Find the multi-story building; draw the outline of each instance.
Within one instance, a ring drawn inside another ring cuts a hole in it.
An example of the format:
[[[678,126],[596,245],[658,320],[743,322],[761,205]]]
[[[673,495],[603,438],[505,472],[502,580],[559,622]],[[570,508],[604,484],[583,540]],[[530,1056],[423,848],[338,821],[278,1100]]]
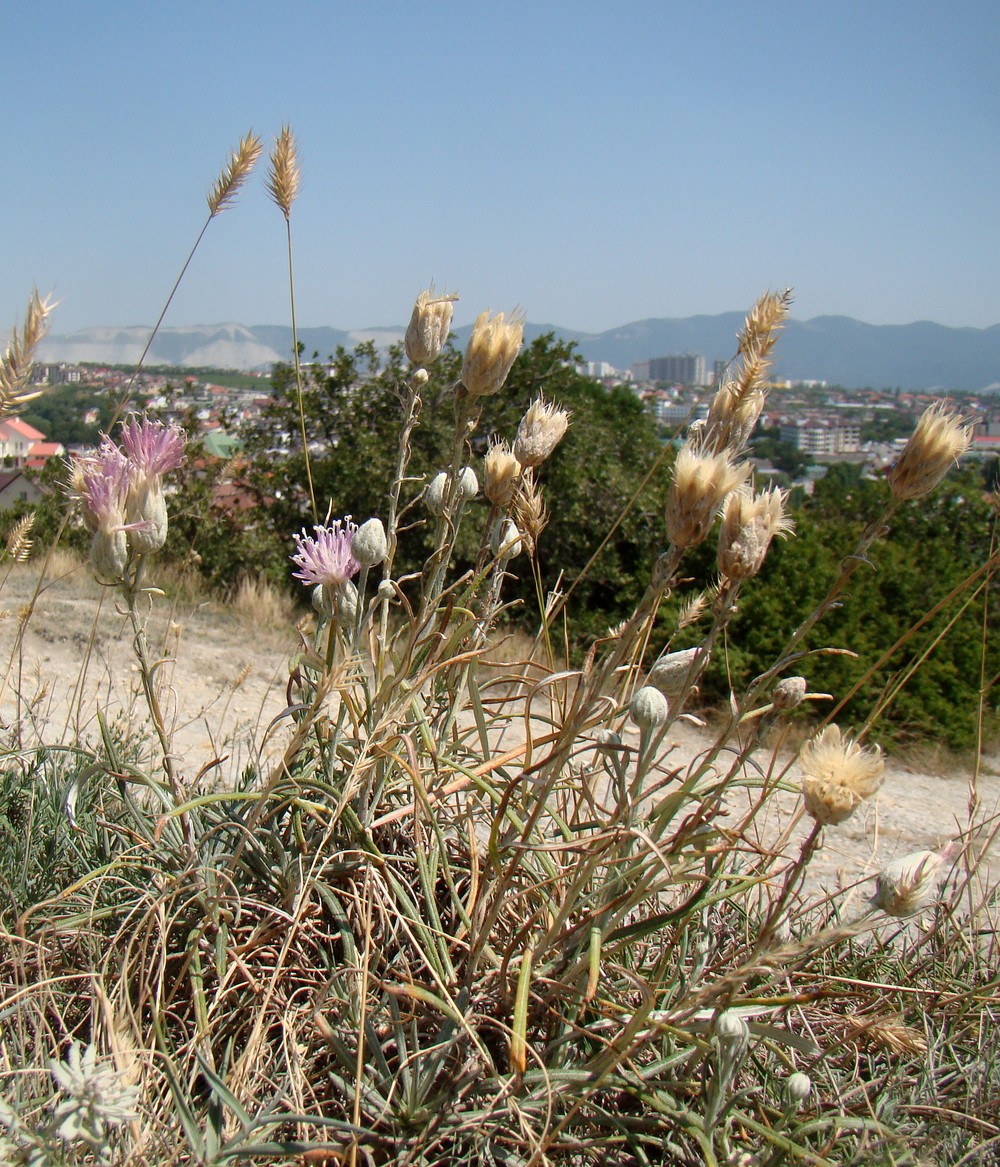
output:
[[[684,353],[667,355],[650,359],[649,379],[658,382],[666,382],[685,385],[704,386],[708,384],[705,357],[699,354]]]
[[[860,448],[860,424],[846,419],[806,418],[782,423],[779,432],[780,440],[791,444],[804,452],[814,454],[832,454],[857,452]]]

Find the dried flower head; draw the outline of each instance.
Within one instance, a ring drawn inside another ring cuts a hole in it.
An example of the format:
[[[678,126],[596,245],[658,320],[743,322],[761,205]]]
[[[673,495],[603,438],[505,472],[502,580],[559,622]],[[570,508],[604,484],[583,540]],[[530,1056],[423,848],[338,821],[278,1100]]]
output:
[[[668,499],[666,519],[668,539],[677,546],[684,548],[696,545],[704,540],[719,509],[726,496],[745,481],[749,473],[749,466],[744,463],[734,464],[729,450],[716,453],[699,452],[688,443],[678,452]]]
[[[47,331],[47,323],[53,304],[50,299],[43,299],[35,288],[29,297],[26,309],[24,325],[20,330],[15,323],[0,361],[0,419],[10,416],[25,404],[41,395],[44,390],[28,388],[28,382],[38,346]]]
[[[503,385],[523,343],[524,314],[516,311],[508,318],[501,312],[490,318],[488,311],[481,313],[475,321],[463,361],[461,380],[470,396],[477,397],[495,394]]]
[[[261,139],[250,130],[240,141],[210,190],[207,198],[210,216],[214,217],[229,206],[247,180],[263,149]]]
[[[540,395],[531,404],[520,422],[513,448],[514,457],[524,466],[536,467],[548,458],[565,435],[571,414],[557,405],[545,401]]]
[[[934,490],[948,471],[968,448],[971,441],[972,431],[961,416],[939,401],[925,410],[898,460],[889,473],[888,481],[894,497],[900,501],[918,498]]]
[[[889,862],[877,875],[876,891],[872,901],[877,908],[894,917],[905,917],[915,914],[931,904],[937,897],[947,874],[947,868],[959,850],[958,844],[951,843],[940,851],[922,850]]]
[[[714,397],[700,442],[703,449],[718,453],[727,448],[738,454],[745,446],[756,425],[764,406],[765,396],[763,389],[754,385],[745,390],[737,381],[727,380],[721,384]]]
[[[772,538],[786,534],[793,529],[794,523],[783,513],[788,493],[775,488],[756,494],[747,486],[731,492],[725,502],[719,536],[717,560],[720,573],[731,581],[744,580],[757,574],[761,569]]]
[[[282,211],[286,220],[290,218],[291,207],[297,195],[300,183],[300,173],[297,160],[297,152],[294,134],[289,126],[283,125],[276,139],[270,157],[270,165],[265,185],[269,196]]]
[[[492,440],[484,459],[484,494],[491,503],[503,510],[511,505],[521,468],[521,464],[514,455],[508,442],[503,439]]]
[[[404,346],[407,357],[414,366],[422,367],[433,363],[447,340],[451,327],[454,303],[458,298],[457,294],[436,296],[433,285],[418,294],[404,338]]]
[[[305,533],[293,535],[298,551],[290,557],[299,568],[294,577],[309,585],[321,584],[326,589],[333,589],[346,582],[358,572],[361,566],[352,553],[352,540],[358,528],[348,516],[343,520],[335,520],[328,526],[314,526],[315,537]]]
[[[839,824],[851,816],[858,805],[878,790],[884,779],[884,759],[880,749],[863,747],[852,739],[843,737],[839,726],[829,725],[804,746],[798,758],[802,773],[802,793],[807,812],[821,825]]]

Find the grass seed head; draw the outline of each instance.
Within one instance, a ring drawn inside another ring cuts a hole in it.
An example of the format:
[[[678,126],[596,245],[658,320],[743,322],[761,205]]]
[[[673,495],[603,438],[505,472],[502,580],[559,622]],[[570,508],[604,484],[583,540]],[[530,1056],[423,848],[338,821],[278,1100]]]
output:
[[[964,423],[964,418],[939,401],[925,410],[898,460],[889,473],[888,482],[896,501],[904,501],[924,496],[936,488],[948,471],[968,448],[971,442],[972,428]]]
[[[263,149],[261,139],[250,130],[241,140],[210,190],[207,198],[210,217],[215,217],[232,203],[239,191],[245,184]]]
[[[729,451],[712,454],[696,450],[690,444],[684,446],[677,455],[667,505],[666,519],[668,539],[677,547],[686,548],[699,544],[705,539],[719,509],[728,494],[745,481],[749,473],[749,465],[744,463],[735,464]]]
[[[297,195],[300,184],[300,171],[298,166],[296,145],[294,135],[290,127],[285,125],[281,129],[272,149],[269,169],[265,185],[269,197],[282,211],[286,220],[290,218],[291,207]]]
[[[47,332],[49,315],[54,305],[50,298],[43,299],[35,288],[29,296],[23,328],[14,326],[0,362],[0,419],[13,415],[26,403],[40,396],[44,389],[28,388],[28,382],[38,346]]]
[[[469,395],[474,398],[496,394],[503,385],[523,343],[524,314],[516,310],[507,319],[502,311],[491,318],[488,312],[481,313],[475,321],[463,361],[461,381]]]
[[[802,792],[806,810],[820,825],[836,825],[848,819],[862,802],[878,791],[884,779],[884,760],[881,749],[864,747],[852,739],[843,736],[838,725],[829,725],[804,746],[799,756],[799,762],[802,772]]]
[[[457,295],[436,296],[433,285],[428,289],[420,292],[416,300],[404,338],[404,346],[407,357],[413,365],[422,368],[432,363],[436,359],[448,338],[452,322],[454,302],[458,299]]]
[[[536,467],[547,460],[566,433],[571,413],[552,403],[548,403],[540,396],[534,400],[521,420],[513,448],[513,454],[523,466]]]

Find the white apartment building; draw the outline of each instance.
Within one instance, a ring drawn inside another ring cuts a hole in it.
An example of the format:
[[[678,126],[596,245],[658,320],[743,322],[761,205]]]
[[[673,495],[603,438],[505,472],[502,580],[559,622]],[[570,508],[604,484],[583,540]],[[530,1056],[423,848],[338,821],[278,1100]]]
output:
[[[859,423],[844,419],[806,418],[783,423],[780,427],[780,439],[807,453],[816,454],[832,454],[856,452],[860,449],[861,439]]]

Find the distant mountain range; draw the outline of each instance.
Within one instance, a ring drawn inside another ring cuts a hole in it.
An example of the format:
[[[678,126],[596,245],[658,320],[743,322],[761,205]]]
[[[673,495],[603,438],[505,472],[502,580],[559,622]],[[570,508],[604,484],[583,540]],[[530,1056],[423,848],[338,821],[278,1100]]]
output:
[[[929,322],[875,326],[842,316],[822,316],[806,321],[790,320],[778,345],[774,373],[776,379],[824,381],[849,387],[899,387],[906,390],[1000,391],[1000,324],[984,329],[947,327]],[[735,312],[711,316],[643,320],[595,334],[550,325],[526,324],[527,340],[549,331],[574,342],[587,361],[605,362],[623,371],[636,362],[663,355],[689,352],[703,355],[708,362],[732,357],[744,314]],[[288,326],[223,324],[160,330],[145,364],[258,370],[291,357],[291,330]],[[47,337],[41,349],[41,361],[53,363],[131,364],[138,360],[150,332],[147,326],[125,328],[93,327],[68,335]],[[403,338],[403,326],[347,331],[324,327],[298,330],[307,354],[331,355],[340,344],[349,347],[369,338],[383,348]],[[455,343],[463,347],[472,328],[468,325],[455,331]]]

